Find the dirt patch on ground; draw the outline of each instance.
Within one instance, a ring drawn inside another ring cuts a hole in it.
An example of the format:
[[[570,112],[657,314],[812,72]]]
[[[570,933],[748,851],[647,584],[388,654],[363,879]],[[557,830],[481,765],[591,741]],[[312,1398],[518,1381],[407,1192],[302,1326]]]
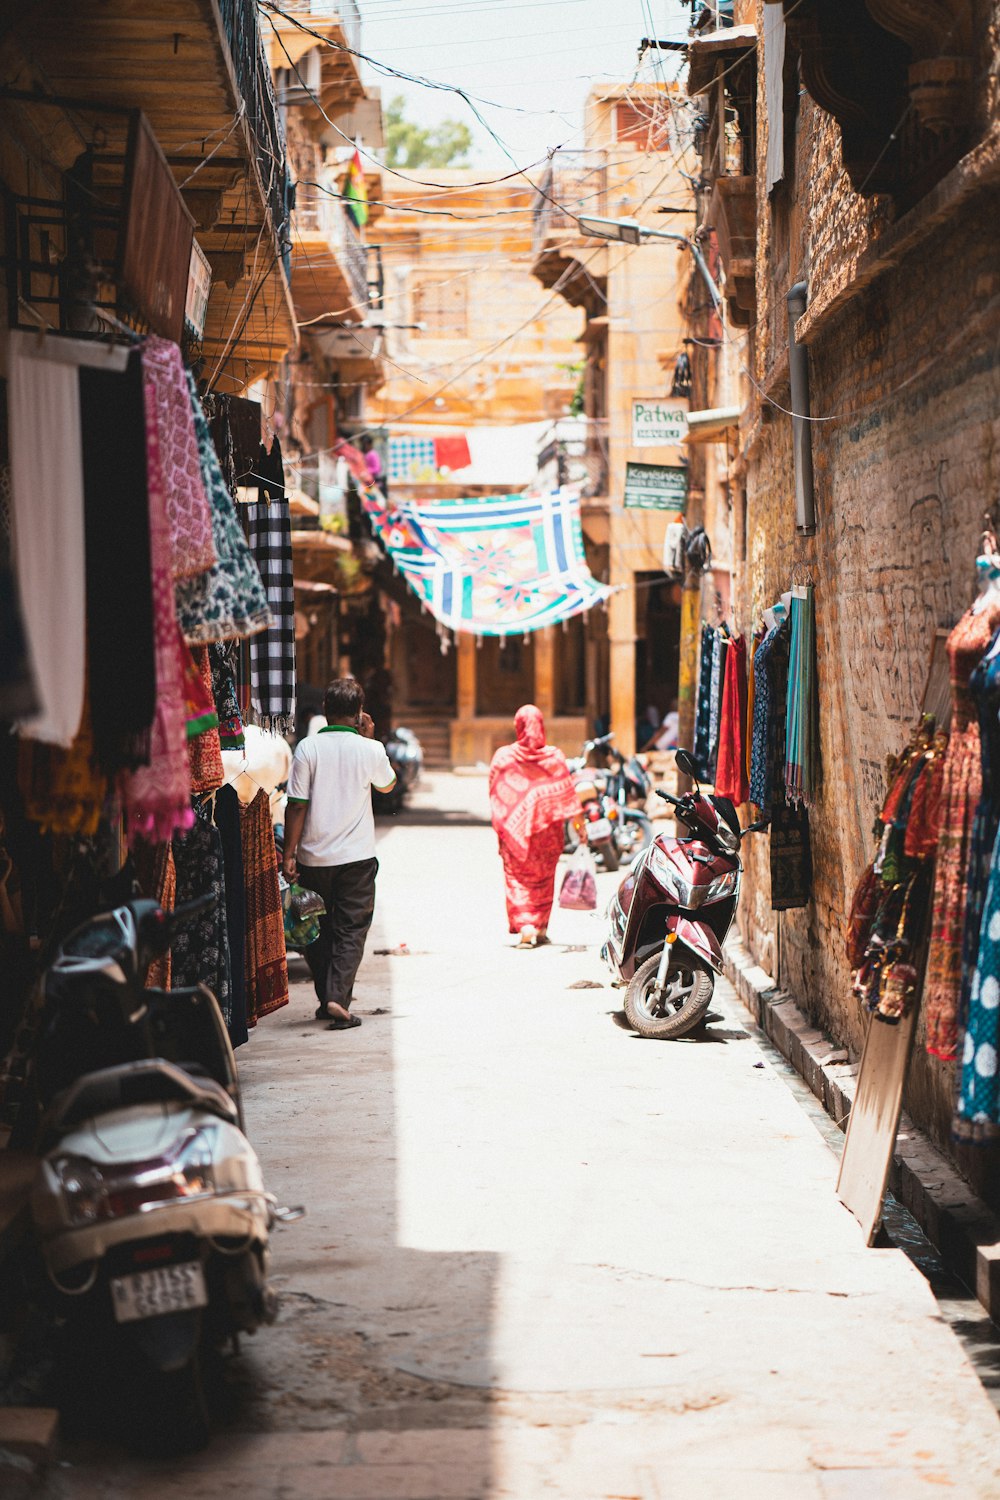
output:
[[[305,1293],[284,1292],[278,1322],[243,1345],[240,1357],[227,1359],[224,1371],[226,1423],[232,1430],[263,1431],[312,1431],[344,1426],[357,1431],[372,1428],[398,1430],[427,1427],[475,1427],[488,1425],[495,1393],[439,1381],[424,1380],[394,1368],[391,1341],[373,1341],[364,1332],[344,1326],[348,1310]]]

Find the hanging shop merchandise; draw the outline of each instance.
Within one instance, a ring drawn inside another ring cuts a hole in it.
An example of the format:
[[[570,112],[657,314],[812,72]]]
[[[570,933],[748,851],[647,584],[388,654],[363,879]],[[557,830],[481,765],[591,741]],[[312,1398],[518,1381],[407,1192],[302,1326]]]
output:
[[[765,626],[752,640],[748,662],[747,644],[724,625],[702,627],[694,755],[701,776],[737,806],[749,800],[770,826],[771,904],[776,911],[807,905],[812,881],[808,813],[819,785],[819,755],[815,612],[812,586],[797,586],[765,614]]]
[[[0,720],[17,732],[0,736],[0,864],[5,890],[0,937],[22,956],[25,981],[74,923],[100,906],[142,890],[170,906],[210,890],[216,899],[147,978],[149,983],[207,983],[216,993],[236,1043],[255,1019],[288,1000],[275,846],[266,796],[244,814],[224,779],[221,749],[242,746],[244,712],[279,729],[294,711],[294,639],[288,507],[275,474],[260,476],[247,513],[248,543],[192,380],[176,344],[154,337],[123,344],[79,336],[11,332],[8,339],[0,479]],[[258,406],[256,460],[280,464],[280,450],[261,444]],[[7,993],[0,1031],[19,998]],[[243,446],[252,427],[241,408]],[[241,651],[239,641],[250,639],[263,648]]]
[[[935,732],[932,718],[924,717],[902,755],[889,765],[889,792],[880,815],[878,852],[862,877],[853,899],[847,954],[855,970],[855,989],[879,1019],[893,1021],[923,1000],[927,1051],[957,1066],[954,1136],[963,1142],[986,1143],[1000,1139],[1000,836],[1000,555],[992,529],[984,535],[978,598],[947,637],[952,700],[950,729]]]

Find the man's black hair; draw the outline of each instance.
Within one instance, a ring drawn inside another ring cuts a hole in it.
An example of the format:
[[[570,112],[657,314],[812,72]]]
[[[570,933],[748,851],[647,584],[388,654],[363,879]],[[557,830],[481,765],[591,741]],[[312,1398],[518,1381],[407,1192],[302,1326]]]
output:
[[[334,680],[328,687],[324,696],[324,712],[328,721],[356,718],[363,710],[365,699],[361,684],[353,677],[345,677]]]

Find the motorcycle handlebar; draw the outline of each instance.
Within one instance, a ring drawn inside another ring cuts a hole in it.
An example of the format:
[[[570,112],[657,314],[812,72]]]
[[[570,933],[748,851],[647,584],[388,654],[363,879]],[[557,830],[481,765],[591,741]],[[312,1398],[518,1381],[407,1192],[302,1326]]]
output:
[[[175,925],[182,923],[189,918],[206,909],[214,903],[216,897],[211,891],[177,906],[167,915],[171,923]]]

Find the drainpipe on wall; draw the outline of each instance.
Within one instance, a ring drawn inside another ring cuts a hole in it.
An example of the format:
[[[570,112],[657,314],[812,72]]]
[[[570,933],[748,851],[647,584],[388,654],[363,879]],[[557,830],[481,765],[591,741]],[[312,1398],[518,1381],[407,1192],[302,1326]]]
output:
[[[811,434],[808,359],[807,348],[797,342],[795,331],[796,323],[806,310],[808,291],[807,282],[801,281],[794,284],[787,293],[789,341],[789,362],[793,436],[796,528],[800,535],[814,535],[816,530]]]

